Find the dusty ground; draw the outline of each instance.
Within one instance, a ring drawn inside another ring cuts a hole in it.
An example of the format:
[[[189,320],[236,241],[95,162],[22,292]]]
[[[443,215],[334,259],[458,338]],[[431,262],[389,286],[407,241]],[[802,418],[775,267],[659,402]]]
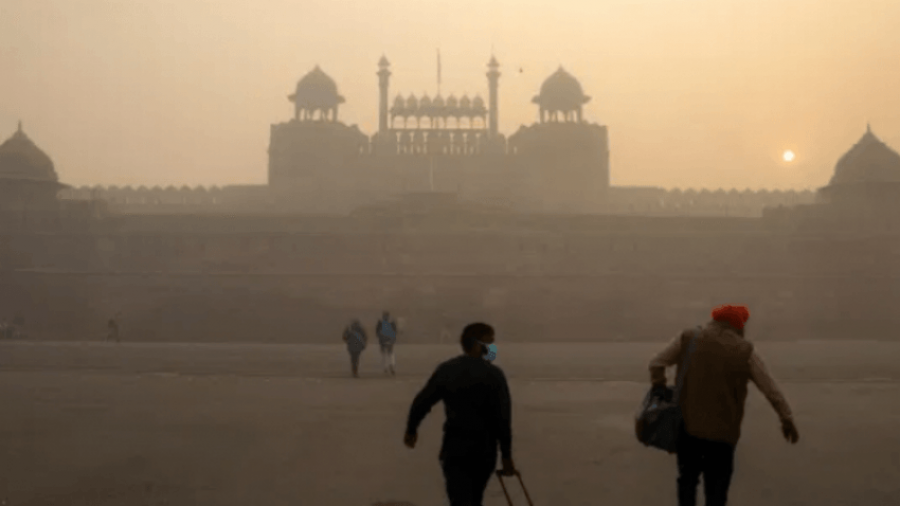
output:
[[[411,452],[400,443],[408,405],[435,364],[457,352],[452,346],[398,346],[398,378],[383,378],[371,347],[363,357],[363,379],[348,379],[348,360],[341,347],[305,346],[0,343],[0,499],[4,505],[246,505],[363,506],[390,499],[411,501],[418,506],[443,505],[442,482],[436,460],[444,412],[437,407],[420,431],[420,447]],[[733,488],[731,505],[897,505],[900,496],[900,344],[861,342],[760,344],[759,348],[794,406],[802,441],[792,448],[781,439],[775,415],[757,392],[751,393]],[[502,345],[498,364],[509,375],[514,402],[514,453],[536,505],[674,505],[674,457],[639,446],[632,433],[632,415],[646,388],[646,361],[659,344]],[[486,505],[504,504],[498,484],[490,483]]]

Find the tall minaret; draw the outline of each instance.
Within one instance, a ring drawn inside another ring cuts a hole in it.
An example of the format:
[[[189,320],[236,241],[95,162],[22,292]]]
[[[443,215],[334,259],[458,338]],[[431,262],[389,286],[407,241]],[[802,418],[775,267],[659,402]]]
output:
[[[493,54],[488,65],[489,70],[487,74],[489,82],[489,134],[491,138],[498,134],[498,80],[501,74],[498,70],[499,64]]]
[[[379,132],[387,132],[388,128],[388,100],[389,78],[391,74],[389,70],[390,65],[385,56],[382,56],[378,63],[379,69],[378,73],[380,94],[379,101]]]

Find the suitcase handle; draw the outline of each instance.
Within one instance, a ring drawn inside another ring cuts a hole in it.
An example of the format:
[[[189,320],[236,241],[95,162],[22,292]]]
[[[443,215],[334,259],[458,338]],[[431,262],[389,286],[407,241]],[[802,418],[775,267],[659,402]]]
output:
[[[502,470],[497,470],[496,474],[499,480],[508,504],[510,506],[514,506],[505,485],[504,478]],[[516,471],[515,475],[518,479],[521,487],[524,493],[529,506],[533,506],[533,504],[529,494],[522,480],[521,473],[518,471]]]

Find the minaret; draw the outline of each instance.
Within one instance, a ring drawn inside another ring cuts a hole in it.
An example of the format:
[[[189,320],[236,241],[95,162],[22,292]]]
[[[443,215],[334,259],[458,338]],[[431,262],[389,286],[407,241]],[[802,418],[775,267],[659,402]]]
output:
[[[389,78],[391,74],[389,70],[390,65],[385,56],[382,56],[378,63],[379,69],[378,73],[380,94],[379,101],[379,133],[385,133],[388,129],[388,104]]]
[[[489,137],[495,137],[498,133],[498,80],[501,74],[498,69],[499,65],[493,54],[488,65],[489,70],[487,74],[489,82]]]

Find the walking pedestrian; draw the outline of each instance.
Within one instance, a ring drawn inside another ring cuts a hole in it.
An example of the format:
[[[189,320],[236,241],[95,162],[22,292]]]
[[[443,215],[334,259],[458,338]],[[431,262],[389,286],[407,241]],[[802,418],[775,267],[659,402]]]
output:
[[[391,319],[388,311],[383,311],[381,319],[377,322],[375,331],[379,342],[384,372],[395,376],[395,365],[394,346],[396,342],[398,332],[396,322]]]
[[[798,442],[799,436],[788,404],[751,342],[745,339],[745,325],[749,317],[749,310],[743,306],[723,305],[712,310],[712,320],[697,333],[695,329],[686,330],[676,337],[650,363],[651,382],[655,388],[664,388],[666,384],[666,367],[682,363],[690,341],[696,335],[696,340],[684,378],[679,400],[684,422],[676,446],[678,472],[677,489],[679,506],[695,506],[698,482],[702,474],[706,506],[725,506],[732,477],[735,447],[740,437],[748,383],[752,381],[760,390],[777,413],[784,438],[792,444]]]
[[[108,322],[108,329],[107,340],[110,341],[120,342],[119,328],[117,322],[115,318],[111,318]]]
[[[361,354],[367,346],[367,337],[364,329],[358,319],[353,319],[345,329],[343,335],[343,340],[346,344],[351,360],[351,368],[353,376],[358,378],[359,359]]]
[[[496,467],[498,445],[502,459],[502,474],[509,476],[517,473],[512,458],[511,401],[507,381],[501,369],[491,363],[496,354],[493,327],[483,323],[473,323],[464,329],[460,341],[464,353],[439,365],[424,387],[415,398],[410,409],[404,440],[406,447],[414,448],[417,441],[417,429],[424,418],[438,401],[443,401],[447,419],[439,458],[444,476],[447,495],[451,506],[481,506],[485,489]]]

